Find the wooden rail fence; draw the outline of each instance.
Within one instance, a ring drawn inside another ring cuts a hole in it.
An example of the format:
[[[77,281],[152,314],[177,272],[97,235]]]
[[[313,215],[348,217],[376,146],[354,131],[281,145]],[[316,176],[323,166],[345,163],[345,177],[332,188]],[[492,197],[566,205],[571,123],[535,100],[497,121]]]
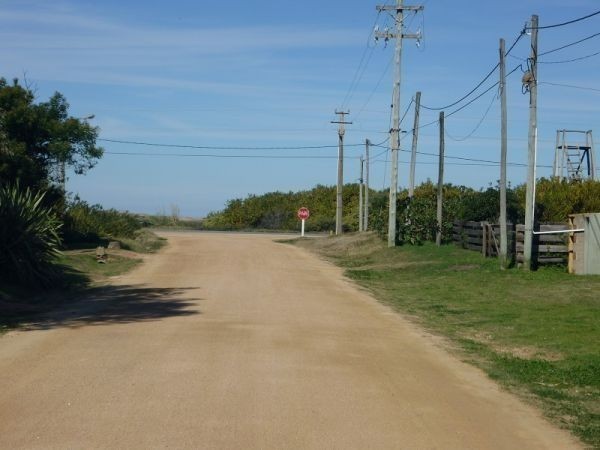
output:
[[[465,222],[455,221],[453,225],[453,241],[462,247],[471,250],[481,252],[483,256],[497,257],[499,253],[500,241],[500,225],[486,222],[477,222],[469,221]],[[544,235],[534,235],[532,254],[532,258],[538,265],[553,264],[566,264],[568,260],[568,234],[542,234]],[[507,227],[508,235],[508,248],[509,256],[519,263],[523,262],[524,234],[524,225],[520,224],[515,225],[509,223]],[[568,229],[568,224],[540,224],[535,231],[554,231]]]

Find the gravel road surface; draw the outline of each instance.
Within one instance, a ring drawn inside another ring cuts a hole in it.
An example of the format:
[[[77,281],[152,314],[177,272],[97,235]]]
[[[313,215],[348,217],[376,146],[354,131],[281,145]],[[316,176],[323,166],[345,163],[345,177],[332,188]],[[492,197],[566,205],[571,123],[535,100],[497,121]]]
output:
[[[547,423],[537,411],[501,390],[478,370],[448,354],[439,342],[344,279],[339,269],[300,248],[274,242],[273,236],[208,233],[163,233],[169,240],[168,247],[81,304],[0,337],[0,449],[182,448],[205,449],[554,449],[579,448],[573,437]]]

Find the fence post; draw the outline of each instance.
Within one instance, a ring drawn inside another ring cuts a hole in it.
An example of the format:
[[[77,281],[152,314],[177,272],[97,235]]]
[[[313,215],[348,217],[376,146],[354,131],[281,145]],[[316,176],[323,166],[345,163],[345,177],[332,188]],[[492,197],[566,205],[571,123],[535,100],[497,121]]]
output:
[[[482,231],[482,254],[485,258],[487,255],[487,233],[486,222],[479,222],[481,223]]]

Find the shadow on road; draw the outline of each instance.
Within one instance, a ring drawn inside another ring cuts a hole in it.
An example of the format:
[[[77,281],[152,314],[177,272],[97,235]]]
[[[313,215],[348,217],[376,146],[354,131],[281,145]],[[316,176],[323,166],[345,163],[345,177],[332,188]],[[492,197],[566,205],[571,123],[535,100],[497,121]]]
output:
[[[198,298],[181,298],[182,294],[195,288],[155,288],[125,285],[123,286],[108,286],[86,290],[83,294],[78,295],[75,301],[63,306],[56,310],[42,314],[28,317],[21,321],[20,330],[45,330],[60,327],[78,328],[82,326],[151,321],[174,317],[180,317],[201,314],[197,306]]]

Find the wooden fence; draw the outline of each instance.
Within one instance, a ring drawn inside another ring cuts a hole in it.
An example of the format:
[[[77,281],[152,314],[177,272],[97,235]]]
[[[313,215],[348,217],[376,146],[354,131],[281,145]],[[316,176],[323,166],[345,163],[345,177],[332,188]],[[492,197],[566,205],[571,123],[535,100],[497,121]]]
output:
[[[495,257],[499,255],[500,239],[500,225],[486,222],[462,222],[456,221],[453,225],[453,241],[464,248],[481,252],[483,256]],[[566,264],[568,260],[567,234],[545,234],[541,235],[534,235],[532,251],[532,260],[539,265],[550,264]],[[523,262],[524,234],[524,225],[520,224],[515,225],[507,223],[509,257],[514,259],[518,263]],[[568,224],[540,224],[535,231],[554,231],[568,229]]]

